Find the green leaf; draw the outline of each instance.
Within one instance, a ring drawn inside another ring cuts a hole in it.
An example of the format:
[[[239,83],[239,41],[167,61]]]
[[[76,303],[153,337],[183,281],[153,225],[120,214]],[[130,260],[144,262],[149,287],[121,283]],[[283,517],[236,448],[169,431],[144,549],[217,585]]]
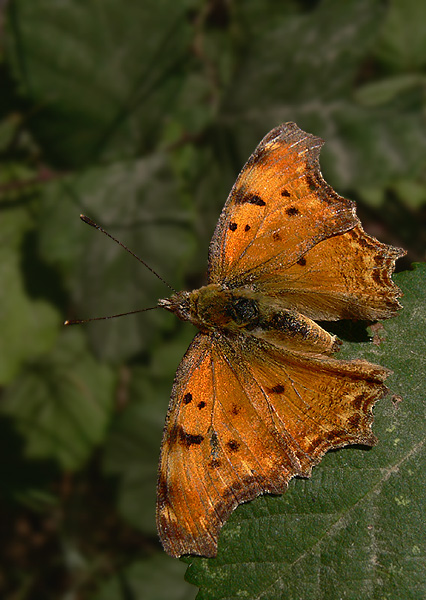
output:
[[[10,382],[16,375],[25,362],[42,355],[52,347],[59,330],[60,316],[55,308],[48,302],[42,298],[32,298],[28,292],[22,270],[22,246],[25,236],[32,228],[31,220],[23,209],[13,209],[1,211],[0,230],[0,328],[1,332],[0,341],[0,383],[4,384]]]
[[[237,509],[222,530],[217,559],[188,558],[188,580],[201,588],[197,600],[241,598],[253,599],[302,598],[310,600],[352,598],[397,600],[423,598],[426,592],[426,533],[424,528],[425,450],[426,437],[424,363],[426,334],[425,264],[394,277],[404,292],[404,311],[384,325],[385,341],[378,345],[370,343],[345,343],[342,357],[363,358],[395,369],[389,385],[394,395],[381,400],[375,409],[374,430],[379,439],[378,446],[368,450],[354,447],[328,453],[308,480],[292,480],[287,493],[279,497],[264,496]]]
[[[237,141],[237,146],[228,148],[229,162],[236,159],[241,166],[268,129],[284,121],[294,121],[306,131],[312,132],[327,140],[321,158],[323,171],[334,186],[355,189],[360,185],[366,186],[387,184],[395,176],[410,176],[423,168],[423,157],[426,151],[426,139],[421,86],[417,85],[415,101],[410,96],[413,86],[400,81],[398,90],[381,90],[382,98],[386,92],[394,102],[379,110],[354,95],[354,82],[363,74],[363,62],[369,60],[379,33],[384,13],[384,4],[376,0],[350,0],[343,3],[338,0],[326,0],[317,4],[315,9],[302,15],[280,19],[277,26],[250,40],[246,48],[239,68],[225,96],[220,117],[224,134]],[[400,95],[405,101],[401,106]]]
[[[19,119],[16,115],[11,115],[6,118],[0,121],[0,152],[4,152],[7,148],[16,134],[17,129],[20,124]]]
[[[175,96],[182,80],[181,68],[187,52],[190,30],[185,17],[186,3],[169,0],[129,3],[124,11],[122,4],[114,0],[71,2],[17,0],[9,5],[7,27],[7,55],[23,92],[37,109],[31,123],[36,135],[53,159],[71,165],[81,165],[93,160],[132,157],[142,148],[150,148],[156,145],[165,119],[173,110]]]
[[[183,579],[183,565],[177,561],[170,558],[163,554],[154,556],[143,561],[135,562],[104,583],[99,592],[94,596],[94,600],[116,600],[120,598],[156,600],[195,600],[196,590],[188,585]]]
[[[421,92],[425,82],[424,74],[410,73],[406,74],[397,75],[383,79],[377,80],[364,85],[357,90],[355,95],[356,99],[361,105],[374,107],[382,104],[386,104],[395,100],[400,94],[409,92],[417,87]]]
[[[388,12],[383,24],[380,40],[375,54],[385,66],[394,71],[412,71],[422,68],[426,65],[426,38],[424,34],[424,24],[426,20],[426,4],[417,0],[391,0]]]
[[[129,403],[120,417],[115,420],[106,442],[103,469],[106,474],[115,475],[119,480],[118,509],[123,518],[137,528],[156,537],[155,510],[158,464],[163,428],[173,380],[177,367],[187,348],[194,334],[193,328],[189,326],[180,327],[180,333],[156,348],[152,355],[152,359],[148,367],[132,369],[128,374],[129,384],[127,394]]]
[[[25,458],[24,453],[25,440],[16,432],[13,419],[1,414],[0,419],[0,489],[3,502],[17,502],[35,511],[46,510],[58,502],[52,491],[51,484],[53,477],[58,476],[58,469],[53,461],[30,460]]]
[[[153,155],[148,158],[91,169],[45,187],[42,210],[40,217],[41,252],[44,259],[65,273],[66,283],[74,303],[75,318],[84,318],[111,315],[156,306],[158,298],[170,295],[170,290],[147,269],[115,243],[80,221],[79,214],[83,212],[102,225],[174,287],[180,289],[186,262],[194,251],[193,214],[180,194],[169,167],[167,157],[162,155]],[[91,342],[100,356],[116,361],[133,355],[146,349],[174,319],[164,311],[157,310],[144,314],[88,325]]]
[[[426,205],[426,183],[414,180],[405,179],[395,181],[393,186],[393,190],[404,206],[407,206],[413,209],[419,208]]]
[[[83,332],[75,328],[68,328],[59,338],[55,347],[49,355],[27,365],[26,369],[5,392],[1,408],[3,413],[13,417],[17,431],[23,436],[26,442],[26,455],[30,458],[52,458],[65,469],[77,469],[84,464],[95,447],[103,440],[112,413],[115,384],[115,375],[107,366],[100,364],[89,354]]]

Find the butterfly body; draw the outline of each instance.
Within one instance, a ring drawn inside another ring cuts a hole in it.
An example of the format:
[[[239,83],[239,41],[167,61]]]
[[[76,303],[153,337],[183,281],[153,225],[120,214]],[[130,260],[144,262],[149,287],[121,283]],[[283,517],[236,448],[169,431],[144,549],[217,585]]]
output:
[[[211,284],[190,292],[180,292],[169,299],[160,300],[159,305],[174,313],[183,320],[187,320],[204,332],[216,331],[222,335],[232,336],[239,335],[250,335],[284,348],[290,344],[293,351],[327,353],[337,351],[339,342],[336,337],[331,335],[316,323],[293,309],[286,308],[285,301],[264,295],[247,287],[230,289],[217,284]]]
[[[387,392],[384,382],[390,370],[363,360],[338,360],[334,354],[340,342],[315,322],[343,319],[377,320],[393,316],[399,308],[400,291],[391,280],[394,263],[405,251],[384,244],[365,233],[356,215],[354,203],[338,195],[322,178],[318,159],[322,140],[299,129],[294,123],[286,123],[272,130],[261,142],[240,173],[221,214],[210,245],[207,285],[191,292],[180,292],[158,304],[200,328],[181,362],[174,381],[161,450],[157,495],[157,526],[163,546],[172,557],[187,554],[216,556],[220,529],[236,506],[261,494],[285,492],[289,480],[296,475],[307,477],[326,451],[350,444],[372,445],[377,441],[371,430],[373,404]]]

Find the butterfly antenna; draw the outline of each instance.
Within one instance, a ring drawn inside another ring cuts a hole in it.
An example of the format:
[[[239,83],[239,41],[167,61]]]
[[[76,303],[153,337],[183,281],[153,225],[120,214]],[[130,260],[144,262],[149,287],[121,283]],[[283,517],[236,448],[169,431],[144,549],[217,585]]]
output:
[[[126,246],[121,242],[96,223],[85,215],[81,214],[80,217],[81,220],[91,226],[97,229],[114,241],[135,258],[157,277],[163,283],[170,289],[175,293],[177,293],[175,289],[169,284],[154,270],[143,260],[139,257]],[[112,317],[103,317],[105,318],[112,318],[116,316],[122,316],[120,315],[115,315]],[[123,313],[126,314],[133,314],[131,313]],[[151,310],[149,309],[142,309],[145,310]],[[133,311],[136,312],[142,312],[140,311]],[[88,320],[94,320],[93,318]],[[102,317],[99,319],[104,319]]]
[[[138,313],[156,309],[160,307],[158,304],[157,306],[141,309],[113,315],[101,317],[97,317],[79,320],[66,320],[63,325],[71,325],[87,323],[92,321],[105,320],[125,316]]]

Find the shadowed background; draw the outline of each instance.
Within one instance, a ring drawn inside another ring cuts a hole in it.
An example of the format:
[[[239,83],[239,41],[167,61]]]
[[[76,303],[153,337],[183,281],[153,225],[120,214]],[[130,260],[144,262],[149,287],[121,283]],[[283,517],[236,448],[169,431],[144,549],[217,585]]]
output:
[[[324,177],[340,194],[355,200],[365,229],[383,242],[406,248],[409,255],[397,264],[400,270],[424,258],[426,190],[425,163],[426,139],[425,124],[426,4],[417,0],[326,0],[316,1],[158,0],[150,2],[43,0],[0,1],[0,383],[3,387],[0,405],[0,596],[5,599],[68,598],[134,598],[190,600],[197,590],[183,580],[185,565],[164,555],[156,535],[154,516],[156,470],[163,423],[175,370],[193,334],[193,328],[160,311],[64,329],[63,319],[108,315],[151,306],[171,292],[122,249],[78,219],[85,212],[143,258],[176,289],[191,289],[205,283],[208,243],[225,199],[240,169],[263,136],[280,122],[291,121],[326,141],[320,157]]]

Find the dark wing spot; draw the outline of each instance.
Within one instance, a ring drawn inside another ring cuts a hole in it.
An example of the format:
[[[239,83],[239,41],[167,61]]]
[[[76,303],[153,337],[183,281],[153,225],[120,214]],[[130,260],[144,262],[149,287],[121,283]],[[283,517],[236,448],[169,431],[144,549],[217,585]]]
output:
[[[236,198],[236,202],[242,204],[247,203],[252,204],[258,206],[265,206],[266,203],[260,198],[260,196],[252,194],[247,194],[243,196]]]
[[[237,228],[237,223],[233,222],[230,222],[229,224],[229,228],[231,231],[235,231]]]
[[[183,403],[185,404],[189,404],[192,400],[192,394],[187,392],[183,398]]]
[[[169,493],[170,489],[166,479],[161,473],[159,476],[157,487],[157,493],[159,504],[163,505],[169,503]]]
[[[318,185],[313,174],[308,173],[306,176],[306,180],[308,187],[311,190],[309,191],[314,191],[317,189]]]
[[[303,257],[302,257],[297,261],[297,265],[298,264],[302,266],[305,266],[306,264],[306,259]]]
[[[372,278],[376,283],[380,285],[382,283],[381,278],[381,274],[379,270],[375,269],[372,272]]]
[[[247,232],[252,228],[247,224],[244,229],[245,232]]]
[[[284,189],[281,192],[281,196],[286,197],[290,197],[290,192],[289,194],[288,190]]]
[[[192,445],[197,445],[201,444],[204,439],[203,435],[199,435],[190,434],[184,430],[182,426],[177,426],[177,434],[180,442],[188,448]]]
[[[231,409],[231,413],[234,415],[238,415],[241,409],[238,405],[234,404],[233,405]]]
[[[226,444],[230,451],[235,452],[237,452],[240,446],[239,442],[238,442],[235,440],[229,440]]]
[[[299,214],[299,210],[295,207],[293,206],[286,209],[286,214],[289,216],[294,216],[298,214]]]
[[[280,241],[281,239],[281,234],[280,236],[279,232],[275,231],[274,233],[273,231],[272,237],[275,242]]]
[[[205,401],[200,401],[197,406],[198,406],[199,409],[201,409],[205,407],[206,405]]]
[[[169,445],[169,446],[173,446],[177,441],[179,433],[179,428],[175,425],[168,430],[168,434],[166,440],[165,438],[165,443]]]
[[[212,469],[215,469],[221,466],[221,461],[218,459],[213,459],[208,462],[208,467]]]
[[[283,393],[285,389],[283,385],[281,384],[276,384],[276,385],[268,390],[270,393],[279,394]]]

